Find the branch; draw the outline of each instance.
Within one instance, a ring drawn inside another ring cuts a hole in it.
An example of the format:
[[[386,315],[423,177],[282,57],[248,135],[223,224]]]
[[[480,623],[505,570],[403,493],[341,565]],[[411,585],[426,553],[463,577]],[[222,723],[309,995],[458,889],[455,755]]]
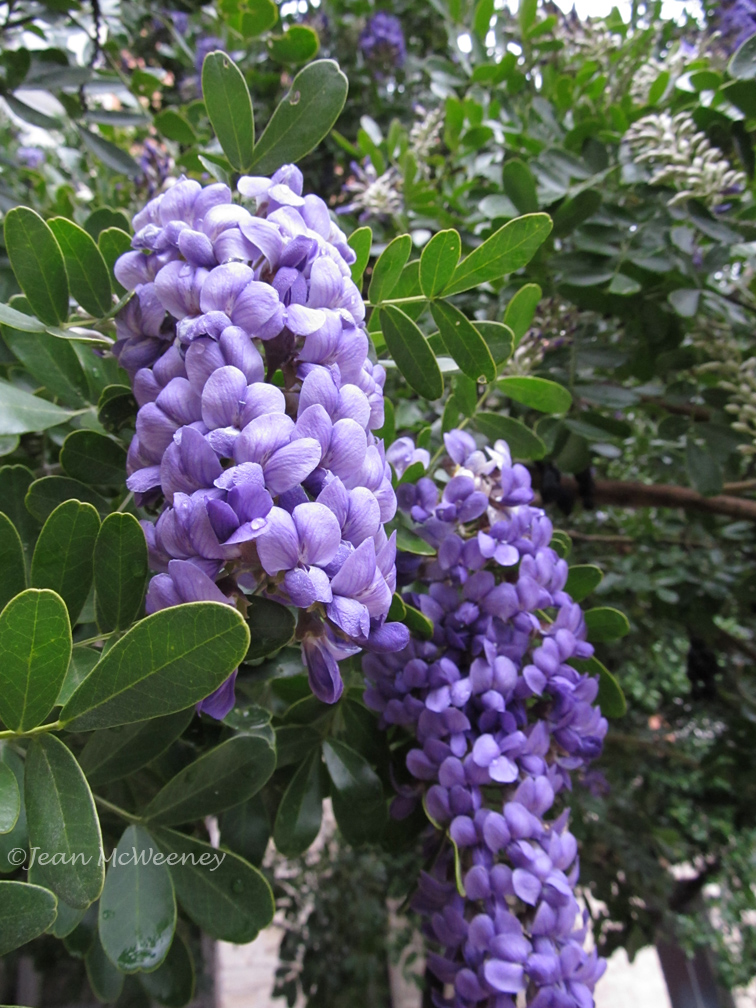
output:
[[[591,495],[597,504],[613,504],[632,508],[655,507],[681,508],[728,516],[756,523],[756,501],[742,499],[727,495],[705,496],[689,488],[672,485],[639,483],[600,479],[594,482]],[[580,490],[574,478],[562,475],[561,486],[575,494],[576,499],[580,499]]]
[[[644,403],[655,405],[669,413],[673,414],[690,416],[695,420],[706,421],[710,419],[711,415],[710,411],[705,407],[693,404],[673,403],[654,396],[644,395],[640,397]]]

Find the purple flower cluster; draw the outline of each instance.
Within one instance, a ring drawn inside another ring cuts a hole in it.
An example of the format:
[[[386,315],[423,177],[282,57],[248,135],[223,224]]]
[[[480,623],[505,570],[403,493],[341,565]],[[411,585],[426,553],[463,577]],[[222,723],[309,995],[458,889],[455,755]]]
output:
[[[384,67],[402,67],[406,57],[406,45],[401,23],[397,17],[385,11],[378,11],[368,19],[366,26],[360,35],[359,42],[360,48],[366,60]]]
[[[395,584],[395,535],[388,539],[383,525],[395,515],[396,500],[382,444],[372,432],[383,425],[383,369],[368,360],[363,300],[349,273],[354,254],[320,198],[302,194],[302,175],[295,166],[284,166],[270,178],[242,177],[237,188],[247,204],[234,203],[228,186],[182,179],[135,215],[133,249],[117,260],[115,275],[134,295],[119,316],[116,355],[131,376],[139,409],[128,457],[128,486],[139,505],[163,505],[155,524],[143,522],[154,571],[147,597],[148,612],[186,601],[208,599],[245,607],[245,591],[266,596],[300,610],[296,638],[301,641],[313,691],[325,702],[335,702],[343,689],[337,661],[364,648],[390,650],[407,645],[406,627],[385,622]],[[206,712],[222,718],[234,703],[232,680],[201,705]]]
[[[409,813],[420,791],[428,817],[452,842],[422,878],[413,905],[424,916],[427,936],[444,950],[429,957],[429,966],[445,988],[435,1003],[456,1008],[515,1008],[524,996],[530,1008],[591,1008],[592,991],[606,964],[583,948],[588,916],[581,914],[573,892],[578,876],[577,842],[567,827],[569,809],[549,819],[559,793],[571,787],[571,775],[599,754],[608,725],[595,703],[599,683],[568,663],[591,656],[582,610],[564,590],[568,566],[549,545],[553,527],[541,508],[534,508],[528,470],[512,463],[507,446],[500,441],[484,455],[465,431],[445,434],[450,476],[441,493],[429,477],[398,488],[399,507],[415,520],[415,531],[437,550],[435,558],[399,555],[399,580],[428,588],[403,596],[433,623],[432,640],[413,639],[401,653],[365,655],[366,704],[380,713],[383,727],[401,726],[412,733],[416,743],[407,756],[407,768],[417,784],[402,786],[391,811],[398,817]],[[402,439],[400,466],[419,460],[411,444]]]
[[[715,6],[713,13],[713,24],[720,35],[728,53],[732,53],[756,33],[756,0],[723,0]]]

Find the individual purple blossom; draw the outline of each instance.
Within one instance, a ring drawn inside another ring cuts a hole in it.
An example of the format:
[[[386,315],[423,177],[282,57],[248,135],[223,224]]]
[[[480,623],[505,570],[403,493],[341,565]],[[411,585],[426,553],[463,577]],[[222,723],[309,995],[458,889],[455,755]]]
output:
[[[381,68],[402,67],[406,58],[406,45],[401,23],[395,15],[381,10],[372,15],[368,20],[364,29],[360,35],[359,42],[360,49],[365,59],[377,65]]]
[[[158,508],[157,521],[143,521],[152,567],[158,573],[149,599],[182,599],[181,588],[189,573],[270,598],[300,610],[297,632],[315,693],[328,702],[337,700],[342,688],[337,662],[361,649],[386,651],[407,645],[407,628],[385,622],[396,582],[394,537],[388,539],[383,527],[397,512],[391,469],[374,431],[383,425],[384,368],[369,361],[364,302],[349,273],[355,255],[321,199],[303,192],[303,176],[295,166],[285,165],[270,178],[242,177],[237,188],[246,201],[234,204],[229,187],[181,178],[135,215],[132,248],[115,263],[116,279],[135,294],[117,317],[116,356],[131,376],[139,410],[127,460],[127,484],[138,504]],[[232,684],[213,707],[202,707],[211,714],[233,694]]]
[[[30,169],[35,170],[39,169],[44,162],[46,157],[45,153],[42,148],[33,146],[22,146],[18,148],[17,155],[18,160],[21,164]]]
[[[573,661],[591,657],[582,610],[564,590],[568,565],[550,548],[551,523],[541,510],[533,507],[528,470],[514,464],[503,441],[482,453],[467,431],[450,431],[446,436],[448,477],[441,494],[430,476],[401,486],[399,504],[415,523],[414,531],[437,548],[437,556],[417,558],[408,567],[414,590],[403,598],[427,617],[433,628],[431,640],[412,639],[403,651],[365,654],[366,705],[379,712],[384,727],[398,726],[415,738],[405,762],[430,821],[456,848],[434,846],[435,862],[431,872],[423,875],[412,905],[424,917],[426,935],[441,952],[431,951],[427,964],[449,993],[435,996],[437,1006],[507,1008],[526,1002],[530,1008],[591,1008],[593,988],[606,964],[583,946],[588,921],[573,896],[578,875],[577,842],[567,827],[568,810],[552,814],[574,776],[600,754],[607,724],[596,704],[598,679],[577,670]],[[406,816],[412,809],[412,787],[405,783],[391,809],[394,816]],[[401,459],[412,458],[412,442],[401,445]]]
[[[204,61],[207,55],[215,50],[223,50],[223,41],[219,37],[212,35],[200,35],[196,41],[195,56],[194,60],[196,74],[201,75]]]
[[[756,0],[721,0],[713,9],[712,22],[716,30],[719,34],[728,53],[732,53],[756,33]]]

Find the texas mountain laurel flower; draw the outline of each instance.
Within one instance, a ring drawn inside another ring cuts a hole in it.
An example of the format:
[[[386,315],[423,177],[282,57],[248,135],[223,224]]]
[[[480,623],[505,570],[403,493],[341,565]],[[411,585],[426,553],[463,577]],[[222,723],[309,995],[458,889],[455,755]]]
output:
[[[704,133],[697,130],[695,122],[686,111],[672,116],[667,113],[656,113],[641,118],[630,127],[623,138],[632,150],[635,163],[649,165],[653,172],[648,184],[669,186],[679,191],[668,201],[670,206],[682,203],[689,199],[699,199],[716,210],[732,196],[742,192],[747,184],[744,173],[732,168],[720,150],[711,144]]]
[[[155,575],[146,594],[148,613],[186,601],[214,600],[245,608],[246,591],[298,608],[297,632],[313,691],[325,702],[335,702],[343,690],[338,661],[365,648],[390,651],[407,645],[408,633],[404,625],[385,622],[395,584],[395,534],[388,538],[383,526],[396,514],[396,500],[382,442],[372,433],[383,425],[385,371],[368,360],[364,302],[349,273],[354,254],[319,196],[302,194],[303,176],[295,166],[283,166],[271,178],[242,177],[237,184],[243,203],[233,202],[229,187],[183,179],[148,203],[134,218],[133,249],[120,256],[115,269],[118,280],[135,294],[117,318],[119,363],[130,373],[139,409],[128,457],[128,485],[138,504],[160,509],[156,522],[142,522]],[[234,675],[200,706],[214,717],[223,717],[234,703]]]
[[[399,745],[404,732],[412,738],[405,764],[415,784],[401,784],[391,812],[397,817],[407,816],[420,798],[437,832],[428,845],[433,867],[422,875],[413,906],[424,918],[426,936],[439,951],[431,953],[427,963],[439,982],[434,1004],[451,1008],[516,1008],[591,1008],[593,988],[606,963],[584,948],[588,912],[581,914],[574,893],[579,871],[576,844],[561,795],[572,787],[572,776],[600,754],[607,725],[596,703],[598,680],[572,665],[593,655],[581,609],[565,590],[568,566],[549,545],[553,526],[542,510],[533,506],[529,471],[513,463],[504,441],[483,454],[464,430],[446,433],[448,480],[441,491],[428,476],[397,488],[399,507],[414,521],[414,531],[438,551],[433,558],[399,554],[398,580],[410,588],[402,597],[432,621],[431,640],[412,639],[402,651],[363,657],[367,702]],[[421,459],[404,440],[388,454],[398,471]]]
[[[359,38],[359,47],[366,61],[379,71],[402,67],[406,58],[406,43],[400,20],[396,16],[384,11],[377,11],[368,20]]]

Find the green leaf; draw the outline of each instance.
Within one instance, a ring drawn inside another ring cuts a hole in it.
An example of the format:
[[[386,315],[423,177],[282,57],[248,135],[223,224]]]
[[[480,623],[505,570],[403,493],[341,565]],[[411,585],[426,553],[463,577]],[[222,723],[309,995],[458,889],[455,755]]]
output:
[[[278,19],[278,13],[276,5],[270,0],[248,0],[248,4],[241,17],[240,29],[245,38],[253,38],[271,29]]]
[[[9,602],[0,614],[0,650],[4,659],[0,663],[0,716],[10,730],[24,732],[41,724],[54,706],[68,667],[72,647],[69,621],[63,600],[50,590],[27,589]]]
[[[509,302],[504,315],[504,322],[511,328],[515,338],[515,345],[519,343],[532,324],[536,309],[542,295],[542,289],[538,284],[528,283],[519,289]]]
[[[167,956],[176,926],[176,905],[173,886],[168,868],[156,858],[155,844],[149,833],[139,825],[130,825],[123,833],[111,857],[99,905],[98,924],[101,942],[110,961],[123,973],[154,970]]]
[[[124,484],[126,473],[126,452],[117,441],[91,430],[77,430],[68,435],[61,449],[60,461],[67,475],[86,484],[119,485]]]
[[[55,938],[66,938],[79,924],[88,911],[71,907],[58,897],[57,906],[57,915],[54,922],[48,930]],[[35,854],[35,860],[30,865],[27,875],[27,881],[34,885],[39,885],[46,889],[50,890],[50,886]],[[92,909],[96,908],[93,903]]]
[[[137,404],[131,389],[127,386],[119,385],[108,385],[103,390],[100,396],[97,407],[97,415],[99,421],[108,432],[117,434],[125,427],[133,427],[137,411]]]
[[[336,121],[345,103],[348,87],[347,79],[334,60],[318,60],[308,65],[296,75],[288,93],[279,104],[255,148],[251,166],[261,175],[271,174],[284,163],[295,163],[315,148],[327,135]]]
[[[570,555],[572,547],[572,541],[569,535],[562,530],[555,530],[552,534],[550,545],[555,551],[560,558],[565,559]]]
[[[505,162],[503,168],[503,184],[504,192],[521,214],[535,213],[538,209],[538,201],[535,180],[532,173],[525,162],[518,158],[514,158]]]
[[[47,884],[58,897],[71,907],[83,909],[99,897],[103,887],[104,869],[101,831],[93,797],[82,771],[68,748],[54,735],[47,733],[34,738],[28,750],[25,768],[25,798],[30,844],[39,850],[38,859]],[[43,855],[48,855],[49,861],[43,861]]]
[[[157,970],[140,974],[139,981],[151,998],[168,1008],[182,1008],[193,999],[195,986],[195,971],[193,959],[182,936],[176,933],[167,956]]]
[[[6,214],[4,224],[5,245],[16,278],[27,299],[34,314],[43,322],[49,325],[56,325],[66,320],[68,313],[69,288],[63,254],[51,229],[35,211],[27,207],[15,207]]]
[[[10,766],[4,762],[0,762],[0,834],[9,833],[15,826],[18,821],[21,810],[21,795],[16,777]]]
[[[0,881],[0,957],[30,941],[46,931],[55,919],[57,902],[53,893],[39,886],[15,881]]]
[[[529,459],[540,459],[546,455],[546,445],[536,434],[519,421],[511,417],[489,412],[485,412],[476,414],[475,423],[479,430],[492,442],[498,439],[502,439],[506,441],[514,458]]]
[[[437,550],[419,536],[403,527],[397,528],[397,548],[401,551],[415,555],[428,556],[435,556]]]
[[[677,314],[685,318],[691,318],[695,316],[697,312],[701,293],[701,289],[689,288],[679,288],[670,292],[668,296],[668,300]]]
[[[434,354],[421,330],[401,309],[392,305],[386,305],[379,310],[383,334],[389,351],[398,368],[411,387],[423,398],[431,401],[440,398],[443,393],[443,379]]]
[[[411,252],[412,241],[409,235],[403,234],[394,238],[384,250],[374,266],[368,292],[368,299],[374,306],[387,299],[395,287]]]
[[[116,227],[109,227],[101,232],[98,239],[98,247],[108,268],[113,288],[119,294],[125,294],[126,290],[116,279],[114,273],[114,267],[117,260],[122,254],[131,248],[131,239],[128,233]]]
[[[260,736],[239,734],[205,753],[182,770],[161,789],[144,810],[143,816],[147,821],[163,825],[175,825],[217,814],[251,797],[268,781],[276,766],[275,750]]]
[[[557,209],[553,217],[555,237],[562,237],[569,234],[598,211],[603,201],[599,190],[587,189],[570,198],[564,200]]]
[[[472,324],[484,339],[495,362],[499,365],[506,363],[513,354],[516,343],[514,333],[508,324],[485,320],[483,321],[476,321]]]
[[[751,80],[756,78],[756,37],[751,36],[739,47],[730,60],[728,67],[728,71],[731,76],[738,80]]]
[[[174,109],[165,109],[154,117],[154,124],[158,131],[168,139],[181,144],[188,145],[194,144],[197,138],[194,129],[188,120]]]
[[[285,857],[297,857],[310,847],[319,833],[322,817],[322,808],[321,759],[319,750],[315,752],[301,764],[292,778],[279,805],[274,825],[273,836],[276,847]]]
[[[206,55],[202,69],[202,90],[208,116],[222,149],[232,166],[242,173],[252,166],[255,142],[254,135],[254,118],[251,98],[244,76],[230,57],[224,52],[216,51]]]
[[[76,480],[57,476],[50,476],[34,481],[27,492],[25,501],[28,511],[40,522],[44,522],[60,504],[72,499],[92,505],[101,515],[107,514],[110,509],[108,502],[100,494]]]
[[[323,754],[332,784],[331,793],[335,817],[340,831],[349,843],[355,845],[378,840],[386,824],[387,808],[380,779],[363,756],[346,744],[336,739],[328,739],[323,746]]]
[[[188,726],[194,713],[191,708],[170,715],[96,732],[91,735],[80,755],[79,760],[82,769],[93,786],[100,786],[130,775],[145,766],[166,751]],[[82,649],[74,649],[76,654]]]
[[[84,223],[84,228],[96,242],[105,230],[115,229],[128,234],[130,230],[130,219],[122,209],[117,210],[107,207],[100,207],[89,214]]]
[[[116,173],[123,174],[131,178],[135,178],[142,172],[136,161],[127,153],[119,147],[95,133],[81,126],[76,124],[77,131],[82,142],[89,152],[99,159],[108,167]]]
[[[64,423],[73,415],[71,412],[41,398],[31,394],[0,379],[0,435],[13,435],[36,432]]]
[[[118,512],[108,515],[102,524],[94,548],[94,575],[96,594],[96,611],[98,626],[104,630],[123,630],[128,628],[137,617],[141,608],[148,571],[148,559],[147,546],[143,530],[133,515]]]
[[[44,386],[47,392],[62,400],[64,404],[76,408],[87,405],[89,391],[85,374],[72,343],[46,333],[31,333],[3,325],[2,334],[4,342],[32,376]]]
[[[186,914],[204,931],[216,939],[242,944],[252,941],[272,921],[274,910],[273,894],[263,874],[240,857],[228,851],[214,849],[210,845],[167,828],[155,828],[150,831],[163,852],[175,858],[168,863],[177,896]]]
[[[271,834],[271,825],[268,813],[262,796],[258,794],[247,801],[228,810],[222,814],[219,820],[220,836],[223,847],[231,850],[255,866],[260,866],[266,853]],[[287,731],[303,734],[302,727],[291,726]],[[316,734],[316,745],[320,743]]]
[[[361,289],[363,275],[369,259],[372,243],[372,231],[370,227],[364,226],[355,230],[348,238],[348,244],[358,256],[350,268],[352,281]]]
[[[602,642],[615,640],[627,635],[630,630],[629,622],[625,614],[615,608],[607,607],[596,607],[584,613],[588,633],[588,637],[591,642]]]
[[[570,664],[583,673],[599,676],[599,687],[597,702],[604,716],[610,718],[620,718],[627,712],[627,703],[622,690],[615,676],[594,656],[585,661],[572,660]]]
[[[294,24],[287,27],[282,35],[269,37],[267,42],[270,57],[282,63],[299,64],[307,62],[316,56],[319,48],[319,39],[317,33],[307,25],[298,25]]]
[[[87,647],[74,647],[67,672],[56,702],[56,706],[63,706],[70,698],[81,683],[92,670],[102,656],[100,651]]]
[[[494,0],[478,0],[475,8],[473,20],[473,30],[479,39],[484,42],[489,29],[490,24],[494,11]]]
[[[457,307],[446,301],[433,301],[431,305],[431,312],[447,351],[465,374],[475,382],[484,382],[491,381],[496,377],[497,369],[492,355],[484,339],[465,315]]]
[[[0,583],[0,612],[4,608],[8,601],[26,588],[26,575],[23,546],[17,530],[12,521],[4,513],[0,512],[0,569],[2,573],[2,579]]]
[[[459,264],[450,283],[442,293],[449,295],[476,287],[482,283],[497,280],[527,264],[551,231],[551,220],[547,214],[535,213],[514,219],[498,230]]]
[[[130,723],[176,712],[191,706],[217,689],[243,659],[249,645],[249,633],[240,613],[231,606],[215,602],[197,602],[184,604],[157,612],[136,624],[107,652],[61,711],[61,720],[73,723],[74,730],[81,731]]]
[[[318,731],[306,725],[296,724],[298,725],[281,725],[276,727],[275,732],[276,742],[277,768],[299,763],[310,755],[320,745],[321,737]]]
[[[39,523],[30,513],[25,506],[25,496],[34,478],[30,470],[21,465],[8,465],[0,467],[0,510],[12,520],[17,530],[24,548],[28,548],[37,535]]]
[[[496,384],[498,389],[511,399],[542,412],[552,414],[564,413],[570,408],[572,397],[569,391],[561,385],[551,380],[530,376],[519,377],[515,376],[501,378]]]
[[[6,91],[3,95],[4,101],[7,102],[12,112],[24,120],[42,129],[50,130],[62,128],[62,124],[59,119],[47,115],[17,98],[16,96]]]
[[[565,589],[572,597],[575,602],[580,602],[597,588],[603,578],[603,572],[596,565],[576,565],[569,568]]]
[[[433,622],[419,610],[405,602],[405,614],[402,621],[409,629],[414,636],[422,640],[430,640],[433,635]]]
[[[85,964],[87,976],[93,992],[98,1000],[107,1004],[111,1004],[117,1000],[123,988],[124,980],[124,974],[108,959],[102,944],[97,930],[94,934],[92,943],[85,957]]]
[[[696,444],[690,437],[686,443],[686,468],[690,482],[696,491],[704,496],[714,496],[721,493],[723,488],[723,477],[722,470],[717,460],[711,452]]]
[[[629,296],[637,293],[642,289],[642,285],[636,280],[621,273],[618,273],[613,276],[608,288],[609,293],[624,296]]]
[[[274,601],[257,597],[249,598],[246,618],[250,633],[250,647],[245,660],[247,661],[271,655],[290,642],[294,633],[296,622],[294,614],[285,606]]]
[[[20,757],[13,751],[8,743],[0,742],[0,764],[9,767],[15,777],[21,800],[19,816],[13,828],[8,833],[0,833],[0,874],[8,874],[16,871],[16,867],[12,864],[11,851],[19,848],[25,851],[28,846],[28,834],[23,790],[24,772],[24,764]],[[35,879],[29,878],[30,883]]]
[[[461,241],[458,231],[451,229],[446,229],[435,234],[423,249],[420,261],[420,271],[419,275],[422,292],[427,298],[432,298],[439,294],[452,278],[461,254]]]
[[[108,268],[98,247],[94,240],[87,232],[72,221],[62,217],[56,217],[51,220],[49,225],[63,254],[71,295],[84,310],[97,319],[106,314],[112,306],[112,292]]]
[[[50,589],[58,594],[64,601],[68,610],[71,626],[75,626],[91,588],[93,577],[93,553],[100,526],[99,518],[95,509],[91,504],[69,499],[57,507],[50,515],[44,525],[34,550],[31,568],[31,583],[33,588]]]

